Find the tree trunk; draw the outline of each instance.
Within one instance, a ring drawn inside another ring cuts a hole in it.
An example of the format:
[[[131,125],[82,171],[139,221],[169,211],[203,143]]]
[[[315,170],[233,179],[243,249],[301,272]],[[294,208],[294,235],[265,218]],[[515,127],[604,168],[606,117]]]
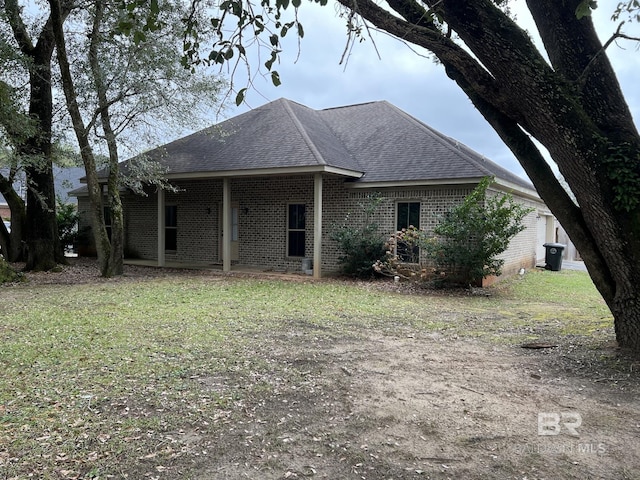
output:
[[[110,242],[111,252],[105,271],[102,275],[109,277],[123,274],[124,266],[124,233],[123,210],[120,197],[118,192],[114,195],[110,190],[108,195],[111,218],[111,238]]]
[[[59,259],[57,246],[58,240],[55,210],[55,196],[51,154],[51,129],[53,110],[51,87],[51,64],[52,46],[42,47],[41,53],[33,56],[34,66],[30,76],[31,94],[29,111],[31,115],[39,120],[39,136],[30,138],[21,152],[24,157],[35,159],[35,164],[24,166],[27,183],[26,210],[27,256],[25,269],[38,271],[43,270],[50,270],[56,267]]]
[[[42,170],[30,167],[25,169],[28,181],[31,185],[27,190],[27,213],[26,217],[27,245],[27,254],[25,270],[46,271],[55,268],[61,259],[58,249],[59,241],[57,233],[54,198],[55,198],[51,168],[46,168]]]
[[[89,132],[84,123],[77,100],[74,83],[66,50],[66,44],[63,29],[64,14],[59,0],[49,0],[52,14],[53,29],[57,51],[58,61],[60,67],[63,87],[68,110],[70,114],[75,134],[79,144],[81,155],[85,168],[90,206],[90,217],[94,240],[96,246],[101,275],[107,277],[112,275],[110,268],[111,246],[105,225],[103,205],[103,191],[98,179],[95,159],[89,139]]]
[[[37,133],[27,139],[21,146],[18,153],[27,163],[25,170],[27,181],[27,200],[25,228],[27,249],[26,270],[49,270],[57,266],[57,262],[63,260],[57,247],[59,243],[55,212],[55,197],[52,167],[51,150],[53,108],[51,84],[51,58],[55,47],[50,22],[46,23],[39,36],[37,43],[34,47],[20,16],[20,9],[15,0],[7,0],[5,8],[16,40],[22,52],[30,61],[30,92],[29,115],[38,121]]]
[[[636,291],[625,297],[616,300],[611,309],[615,319],[615,328],[616,338],[619,344],[634,351],[640,351],[640,326],[637,319],[640,318],[640,298]],[[635,285],[630,287],[637,289]]]
[[[26,206],[22,199],[14,189],[10,180],[0,175],[0,192],[6,200],[11,212],[11,233],[4,232],[0,237],[4,237],[2,244],[2,249],[6,259],[10,262],[19,262],[24,260],[24,249],[25,239],[24,234],[26,218]]]
[[[102,275],[109,277],[116,275],[122,275],[124,259],[124,231],[123,212],[119,189],[119,159],[116,136],[111,124],[110,109],[107,94],[107,87],[104,80],[104,73],[99,61],[99,48],[103,40],[101,34],[101,27],[103,19],[105,5],[101,2],[96,2],[89,49],[89,61],[97,96],[101,122],[109,151],[109,171],[107,187],[108,202],[110,211],[111,225],[110,254]]]

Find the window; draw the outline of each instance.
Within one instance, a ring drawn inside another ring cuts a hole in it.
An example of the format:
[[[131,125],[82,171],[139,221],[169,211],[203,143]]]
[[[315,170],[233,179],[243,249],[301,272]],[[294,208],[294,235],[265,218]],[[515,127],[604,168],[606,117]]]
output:
[[[304,257],[305,251],[305,235],[306,213],[304,204],[288,204],[287,255],[293,257]]]
[[[177,251],[177,205],[165,205],[165,250],[170,251]]]
[[[420,202],[397,202],[397,223],[396,227],[398,231],[411,227],[420,228]],[[410,247],[402,242],[398,242],[397,249],[397,254],[401,261],[406,262],[417,263],[419,259],[419,248],[416,246]]]

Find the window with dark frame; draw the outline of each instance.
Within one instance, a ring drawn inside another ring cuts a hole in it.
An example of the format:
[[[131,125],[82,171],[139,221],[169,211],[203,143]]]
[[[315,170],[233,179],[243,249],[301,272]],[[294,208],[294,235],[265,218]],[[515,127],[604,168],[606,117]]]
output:
[[[306,208],[304,204],[288,204],[287,235],[287,255],[291,257],[304,257],[305,253],[305,238],[306,216]]]
[[[177,205],[165,205],[165,251],[177,251]]]
[[[398,231],[411,227],[420,228],[420,202],[397,202],[397,223],[396,227]],[[402,242],[398,242],[397,247],[397,254],[402,262],[413,263],[419,261],[419,250],[418,246],[409,247],[409,246]]]

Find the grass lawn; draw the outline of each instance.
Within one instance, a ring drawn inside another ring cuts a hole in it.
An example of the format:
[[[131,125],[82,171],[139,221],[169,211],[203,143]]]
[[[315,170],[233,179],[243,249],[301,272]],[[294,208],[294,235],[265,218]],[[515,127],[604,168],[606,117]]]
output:
[[[284,464],[282,458],[303,458],[312,447],[296,452],[283,435],[269,435],[263,430],[294,415],[290,408],[319,397],[332,398],[317,424],[331,424],[329,408],[355,409],[347,394],[359,367],[345,364],[330,374],[338,345],[370,345],[369,339],[439,339],[455,350],[458,345],[479,345],[483,351],[516,351],[523,342],[541,341],[560,345],[545,352],[542,363],[570,353],[588,368],[574,369],[580,381],[595,375],[636,389],[636,376],[628,377],[633,363],[607,348],[614,339],[611,316],[586,273],[534,271],[495,286],[488,297],[446,292],[402,292],[389,285],[334,281],[296,281],[182,273],[174,277],[144,277],[70,285],[20,285],[0,287],[2,310],[0,314],[0,479],[27,478],[331,478],[446,478],[440,467],[430,473],[422,467],[408,470],[396,456],[385,459],[386,470],[364,468],[374,457],[357,458],[339,454],[330,434],[310,433],[309,445],[320,445],[306,462]],[[360,423],[343,433],[355,443]],[[262,432],[263,458],[256,451],[257,432]],[[476,478],[516,478],[503,473]],[[286,408],[279,412],[273,399],[282,399]],[[632,472],[626,466],[615,475]],[[564,369],[558,362],[548,368]],[[256,420],[262,410],[263,424]]]

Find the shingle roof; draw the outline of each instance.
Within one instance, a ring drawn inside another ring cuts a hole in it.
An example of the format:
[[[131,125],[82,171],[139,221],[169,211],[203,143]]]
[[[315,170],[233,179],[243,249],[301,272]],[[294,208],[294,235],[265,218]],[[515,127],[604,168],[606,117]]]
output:
[[[440,133],[387,102],[383,101],[319,110],[315,110],[286,99],[280,99],[146,153],[169,168],[168,176],[236,171],[307,167],[331,167],[352,173],[358,183],[436,181],[475,179],[489,175],[532,190],[531,184],[456,141]]]
[[[385,101],[376,102],[324,110],[319,112],[334,129],[349,151],[355,152],[356,158],[366,173],[358,182],[384,182],[454,180],[492,176],[515,183],[524,187],[533,188],[531,184],[455,140],[444,135]]]

